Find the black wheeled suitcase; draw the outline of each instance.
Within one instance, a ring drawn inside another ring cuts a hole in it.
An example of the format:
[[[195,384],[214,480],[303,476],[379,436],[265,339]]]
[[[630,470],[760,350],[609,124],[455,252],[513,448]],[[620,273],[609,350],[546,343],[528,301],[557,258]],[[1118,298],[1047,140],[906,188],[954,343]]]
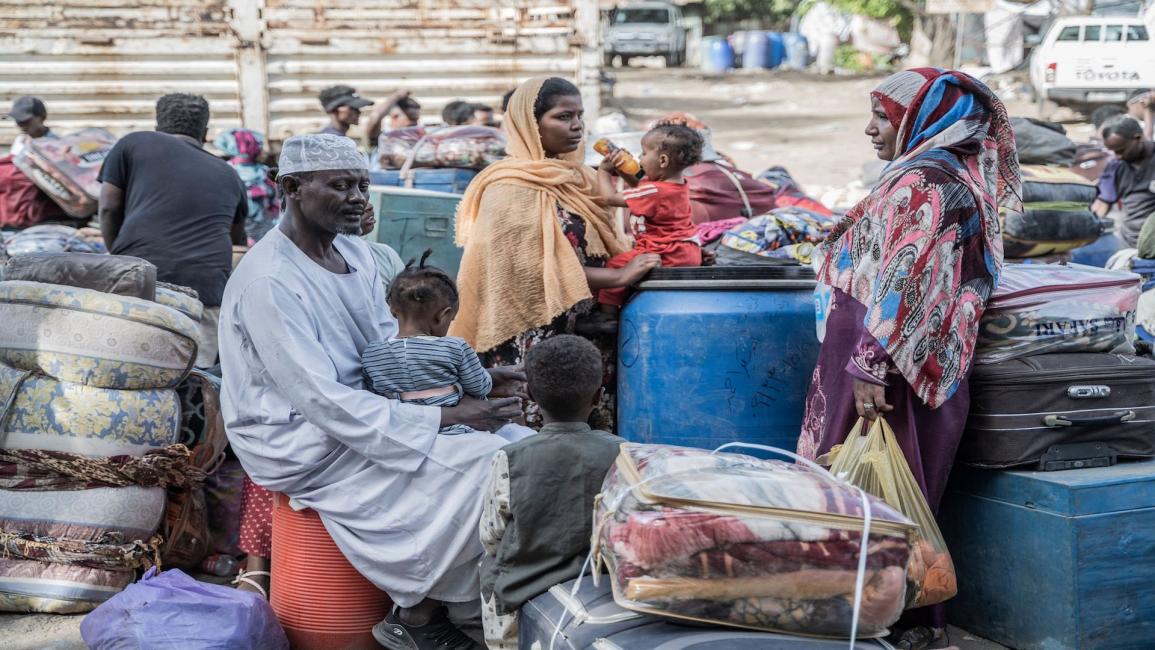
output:
[[[573,581],[557,585],[547,592],[525,604],[520,610],[519,629],[519,647],[523,650],[840,650],[848,648],[848,641],[794,636],[721,627],[703,627],[682,625],[653,616],[627,610],[614,603],[609,578],[603,578],[596,587],[587,576],[576,595],[572,595]],[[876,640],[860,640],[855,645],[855,650],[879,650],[890,646]]]
[[[1041,355],[974,367],[970,380],[970,414],[957,456],[958,460],[976,467],[999,468],[1033,465],[1042,471],[1112,465],[1118,457],[1133,458],[1155,456],[1155,361],[1130,355],[1103,353],[1060,353]]]

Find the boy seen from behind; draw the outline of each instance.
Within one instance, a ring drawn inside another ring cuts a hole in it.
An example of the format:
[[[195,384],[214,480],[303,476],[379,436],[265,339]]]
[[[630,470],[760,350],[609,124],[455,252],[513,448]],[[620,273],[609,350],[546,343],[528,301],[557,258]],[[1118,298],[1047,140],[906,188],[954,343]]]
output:
[[[518,611],[522,605],[557,584],[577,577],[590,550],[594,500],[618,454],[621,438],[592,428],[586,422],[600,397],[603,372],[600,352],[589,340],[573,335],[558,335],[537,344],[526,354],[525,367],[530,397],[540,405],[544,425],[538,434],[503,448],[494,457],[479,530],[485,553],[481,566],[484,633],[489,650],[515,650],[518,646]]]

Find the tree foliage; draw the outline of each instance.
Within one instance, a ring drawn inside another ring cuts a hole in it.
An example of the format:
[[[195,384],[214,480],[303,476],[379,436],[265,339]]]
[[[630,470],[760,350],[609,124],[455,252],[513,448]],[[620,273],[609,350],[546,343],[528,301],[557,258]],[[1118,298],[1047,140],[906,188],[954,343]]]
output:
[[[788,19],[794,11],[798,4],[795,0],[705,0],[705,18],[708,23],[734,23],[753,19],[769,24],[782,22]]]
[[[914,11],[920,12],[924,4],[921,0],[830,0],[832,5],[842,10],[850,13],[878,19],[893,19],[903,40],[909,39],[913,25]]]

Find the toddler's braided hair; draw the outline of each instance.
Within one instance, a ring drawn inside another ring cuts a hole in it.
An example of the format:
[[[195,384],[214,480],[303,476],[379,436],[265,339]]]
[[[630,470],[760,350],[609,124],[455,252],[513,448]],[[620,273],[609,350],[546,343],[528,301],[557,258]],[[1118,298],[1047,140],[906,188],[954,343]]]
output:
[[[445,308],[458,305],[458,293],[454,280],[444,271],[436,267],[425,265],[433,250],[426,250],[419,260],[410,260],[404,269],[394,279],[390,286],[387,298],[389,305],[396,313],[411,316],[418,316],[435,313]]]

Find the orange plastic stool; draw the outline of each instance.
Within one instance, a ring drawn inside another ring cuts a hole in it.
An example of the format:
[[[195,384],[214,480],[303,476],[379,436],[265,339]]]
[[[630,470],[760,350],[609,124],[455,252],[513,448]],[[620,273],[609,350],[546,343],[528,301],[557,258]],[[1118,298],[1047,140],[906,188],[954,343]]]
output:
[[[272,576],[271,605],[294,650],[376,650],[380,648],[372,636],[371,629],[386,616],[392,604],[388,596],[363,577],[346,559],[331,538],[317,513],[311,510],[294,511],[288,504],[289,498],[275,493],[272,520]]]

